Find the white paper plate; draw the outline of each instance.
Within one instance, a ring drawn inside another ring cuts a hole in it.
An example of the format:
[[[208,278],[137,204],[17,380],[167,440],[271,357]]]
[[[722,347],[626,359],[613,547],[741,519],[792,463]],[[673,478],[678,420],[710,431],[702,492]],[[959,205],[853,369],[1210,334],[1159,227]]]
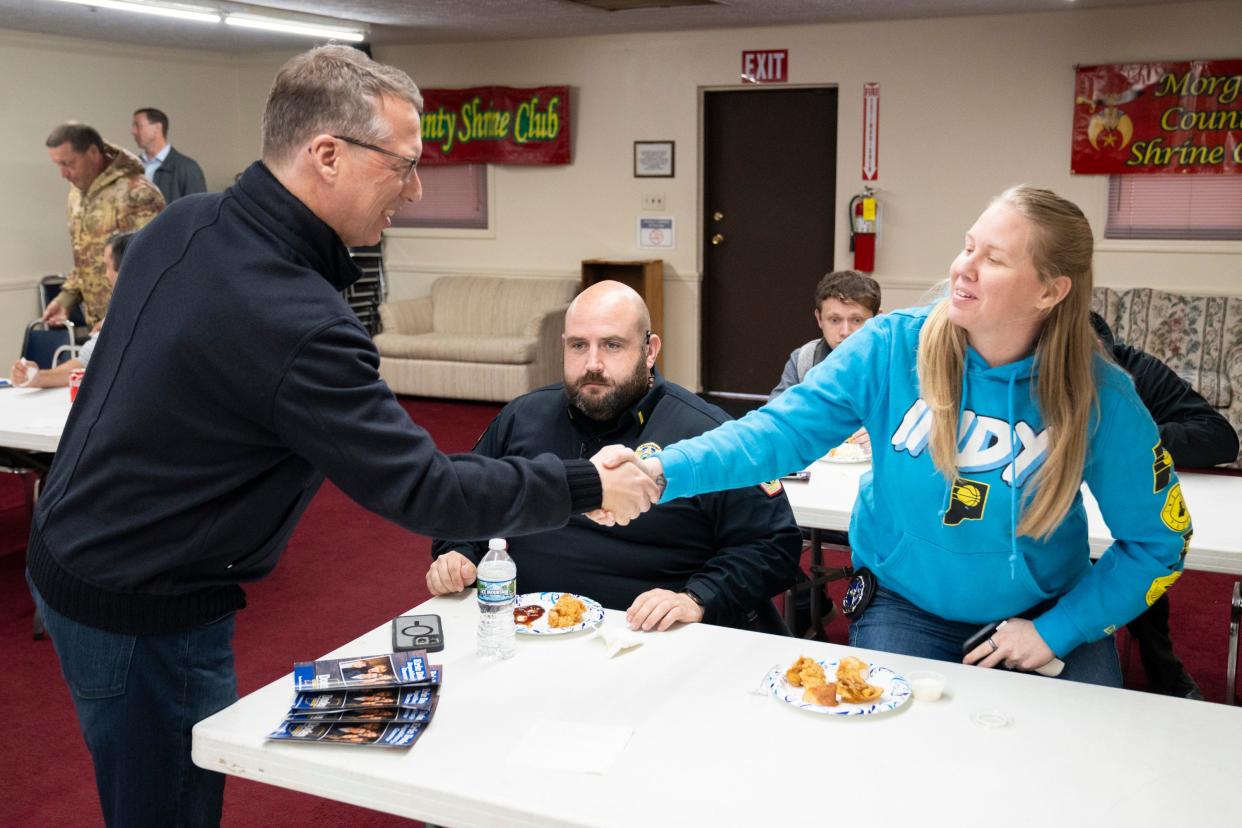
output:
[[[525,593],[517,597],[516,607],[536,605],[542,606],[545,611],[532,625],[516,624],[517,634],[528,635],[559,635],[571,633],[597,626],[604,620],[604,609],[596,600],[580,595],[573,595],[586,605],[582,620],[579,624],[569,627],[553,628],[548,625],[548,612],[564,593],[558,592]]]
[[[867,452],[860,456],[851,451],[841,456],[834,456],[831,451],[822,458],[820,458],[820,462],[836,464],[855,464],[870,463],[872,459],[871,453]],[[853,448],[854,444],[845,443],[832,450],[837,451],[844,449],[847,445]]]
[[[869,663],[868,683],[884,688],[884,694],[875,702],[859,703],[840,702],[835,708],[812,704],[803,700],[804,688],[791,686],[785,679],[785,667],[774,668],[765,676],[764,685],[778,700],[807,711],[819,714],[846,716],[874,715],[895,710],[909,701],[912,695],[909,683],[889,668]],[[816,660],[830,679],[835,676],[839,660]]]

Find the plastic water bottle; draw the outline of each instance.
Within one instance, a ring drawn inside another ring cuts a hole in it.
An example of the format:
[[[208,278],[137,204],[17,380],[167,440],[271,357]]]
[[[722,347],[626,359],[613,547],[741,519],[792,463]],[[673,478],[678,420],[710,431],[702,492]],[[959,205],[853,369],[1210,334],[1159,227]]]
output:
[[[479,654],[490,659],[506,659],[514,656],[516,632],[513,612],[516,604],[516,565],[507,552],[507,541],[502,538],[489,539],[489,551],[479,564],[476,572],[478,604],[480,615],[477,637]]]

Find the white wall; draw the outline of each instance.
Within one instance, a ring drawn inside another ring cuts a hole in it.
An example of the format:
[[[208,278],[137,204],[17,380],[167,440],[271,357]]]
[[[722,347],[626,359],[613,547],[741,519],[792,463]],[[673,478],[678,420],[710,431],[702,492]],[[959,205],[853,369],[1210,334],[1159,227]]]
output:
[[[406,69],[421,86],[572,84],[573,163],[565,167],[497,167],[492,238],[426,238],[391,231],[385,245],[394,295],[418,295],[437,273],[510,271],[574,276],[582,258],[641,256],[634,239],[642,192],[662,191],[678,224],[678,248],[667,255],[665,358],[669,377],[695,388],[698,383],[699,118],[701,89],[736,86],[742,49],[788,48],[790,84],[839,85],[837,267],[849,266],[843,205],[860,189],[862,85],[870,80],[881,83],[880,181],[884,225],[877,270],[889,308],[912,304],[946,272],[965,231],[993,193],[1020,181],[1051,187],[1079,203],[1100,233],[1105,213],[1106,177],[1070,176],[1069,159],[1074,64],[1242,57],[1242,2],[1208,2],[1160,6],[899,22],[652,34],[534,41],[378,48],[376,57]],[[1096,281],[1113,286],[1148,285],[1186,291],[1242,293],[1242,243],[1152,243],[1099,241]],[[674,139],[677,152],[676,179],[633,179],[632,140]]]
[[[573,164],[561,168],[495,167],[493,227],[486,233],[446,238],[391,231],[385,241],[393,297],[420,295],[438,273],[507,272],[576,278],[581,258],[640,256],[633,227],[643,192],[662,192],[678,224],[678,248],[667,255],[665,364],[670,378],[692,387],[698,385],[699,210],[698,151],[701,91],[736,86],[742,49],[788,48],[791,84],[839,85],[838,211],[860,187],[862,84],[881,83],[880,181],[885,223],[877,265],[889,308],[910,304],[944,274],[965,230],[991,195],[1018,180],[1049,186],[1078,201],[1099,231],[1104,214],[1105,178],[1069,175],[1069,141],[1074,63],[1241,57],[1242,3],[1214,2],[922,21],[689,32],[442,46],[377,47],[375,56],[403,67],[423,86],[572,84]],[[63,214],[66,190],[42,145],[52,126],[71,117],[93,123],[111,140],[127,146],[131,110],[152,104],[168,111],[173,143],[201,162],[211,189],[220,189],[258,153],[261,108],[275,71],[289,53],[252,56],[136,47],[0,31],[0,140],[0,241],[6,254],[0,273],[0,333],[16,344],[21,327],[38,312],[33,285],[41,275],[65,270],[71,264]],[[1113,286],[1148,285],[1187,291],[1242,293],[1242,243],[1099,242],[1097,281]],[[633,179],[632,140],[673,139],[678,143],[676,179]],[[843,218],[837,217],[837,267],[849,266]]]
[[[4,252],[0,276],[0,343],[0,361],[6,370],[20,343],[20,330],[39,313],[35,286],[40,276],[68,271],[72,263],[65,218],[68,184],[50,161],[44,142],[52,127],[72,118],[94,125],[107,140],[136,152],[129,130],[133,110],[151,105],[169,114],[171,143],[200,162],[211,190],[222,189],[259,154],[262,105],[274,74],[287,55],[246,56],[199,51],[146,48],[0,30],[0,110],[7,114],[0,122],[0,183],[0,247]]]

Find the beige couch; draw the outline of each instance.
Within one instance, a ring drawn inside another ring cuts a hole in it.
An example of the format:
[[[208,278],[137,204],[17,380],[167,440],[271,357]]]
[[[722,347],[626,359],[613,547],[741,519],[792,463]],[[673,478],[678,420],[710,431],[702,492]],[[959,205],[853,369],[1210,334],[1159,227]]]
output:
[[[1142,350],[1161,360],[1186,381],[1228,420],[1242,437],[1242,297],[1200,296],[1168,292],[1147,288],[1120,290],[1098,287],[1093,292],[1092,309],[1102,315],[1118,341]],[[1242,467],[1242,462],[1234,462],[1233,467]]]
[[[564,313],[579,286],[576,280],[464,276],[440,278],[433,283],[430,296],[386,304],[379,308],[383,331],[373,338],[381,356],[380,373],[395,393],[445,398],[506,402],[530,390],[562,379],[562,355],[560,339],[564,324]]]

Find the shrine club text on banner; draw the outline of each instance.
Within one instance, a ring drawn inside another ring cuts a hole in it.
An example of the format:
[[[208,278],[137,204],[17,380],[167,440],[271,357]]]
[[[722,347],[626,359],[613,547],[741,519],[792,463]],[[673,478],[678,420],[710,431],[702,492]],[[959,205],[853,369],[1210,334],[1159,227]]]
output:
[[[1242,174],[1242,60],[1198,60],[1194,61],[1104,65],[1077,67],[1076,74],[1072,142],[1072,172],[1080,174],[1181,173]]]
[[[423,154],[419,162],[426,165],[480,163],[547,165],[571,163],[569,86],[522,88],[489,86],[464,89],[422,89],[424,104],[422,118]]]

